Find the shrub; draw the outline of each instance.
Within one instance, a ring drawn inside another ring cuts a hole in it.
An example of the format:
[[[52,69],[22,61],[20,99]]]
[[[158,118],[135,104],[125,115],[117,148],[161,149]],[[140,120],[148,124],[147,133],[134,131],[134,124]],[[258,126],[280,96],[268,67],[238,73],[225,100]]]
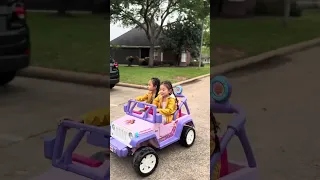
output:
[[[157,60],[154,61],[154,66],[159,66],[163,63],[161,61]]]
[[[133,56],[128,56],[129,57],[126,57],[127,62],[128,60],[128,66],[131,66],[133,64],[134,58]]]
[[[282,16],[284,12],[284,1],[265,2],[258,1],[256,4],[255,13],[257,15],[265,15],[278,16]],[[290,16],[296,17],[300,17],[302,14],[302,8],[299,7],[297,3],[298,2],[293,2],[292,1],[291,6]]]
[[[137,62],[135,63],[139,64],[139,59],[141,59],[137,56],[135,56],[134,59],[133,63],[134,62]]]
[[[197,61],[191,61],[189,65],[189,66],[198,67],[199,66],[199,62]],[[204,67],[204,63],[202,61],[201,63],[201,67]]]

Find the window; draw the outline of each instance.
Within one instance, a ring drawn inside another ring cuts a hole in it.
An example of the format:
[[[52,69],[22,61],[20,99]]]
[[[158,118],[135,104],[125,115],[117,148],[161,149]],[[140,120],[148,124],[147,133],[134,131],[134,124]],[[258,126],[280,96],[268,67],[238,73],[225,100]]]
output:
[[[154,53],[154,60],[157,60],[158,56],[158,50],[155,50]]]
[[[184,62],[185,64],[187,57],[187,56],[186,52],[183,52],[181,55],[181,62]]]

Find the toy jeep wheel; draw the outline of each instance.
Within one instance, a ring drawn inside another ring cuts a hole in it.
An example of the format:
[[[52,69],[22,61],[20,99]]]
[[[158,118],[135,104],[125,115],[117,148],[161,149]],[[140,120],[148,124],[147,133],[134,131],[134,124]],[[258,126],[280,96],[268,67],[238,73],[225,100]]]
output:
[[[157,167],[158,163],[158,156],[154,149],[150,147],[143,147],[134,153],[133,162],[133,167],[136,172],[141,176],[144,177],[148,176],[154,172]]]
[[[194,129],[194,128],[188,126],[184,126],[184,127],[181,134],[180,140],[180,144],[183,146],[188,147],[192,146],[194,142],[196,137],[196,133]]]

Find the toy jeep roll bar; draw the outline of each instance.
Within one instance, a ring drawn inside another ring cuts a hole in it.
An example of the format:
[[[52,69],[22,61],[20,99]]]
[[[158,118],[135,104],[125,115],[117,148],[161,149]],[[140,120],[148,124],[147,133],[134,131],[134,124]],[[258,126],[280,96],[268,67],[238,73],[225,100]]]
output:
[[[214,169],[221,157],[222,153],[225,151],[229,142],[234,136],[238,137],[242,145],[245,154],[247,159],[247,165],[240,163],[230,162],[229,160],[227,167],[220,167],[223,168],[227,168],[227,174],[222,175],[221,180],[257,180],[258,178],[257,167],[254,155],[248,139],[246,133],[245,128],[246,116],[243,110],[238,106],[233,105],[229,103],[229,98],[231,95],[231,86],[228,82],[225,77],[221,76],[217,76],[211,80],[211,98],[215,101],[211,103],[211,111],[214,113],[220,113],[235,114],[234,118],[228,126],[226,131],[223,136],[220,142],[220,152],[215,153],[211,156],[210,165],[210,170],[212,174]]]
[[[109,148],[110,128],[104,128],[92,126],[87,125],[75,122],[65,120],[60,123],[57,130],[56,137],[49,137],[45,138],[44,143],[44,153],[45,157],[52,160],[52,168],[48,171],[37,177],[31,180],[55,180],[59,179],[78,180],[92,179],[97,180],[110,180],[110,166],[109,159],[107,159],[103,162],[87,157],[73,153],[76,148],[85,135],[87,135],[87,142],[90,144],[106,148]],[[72,140],[63,151],[67,132],[70,128],[77,129],[78,131]]]

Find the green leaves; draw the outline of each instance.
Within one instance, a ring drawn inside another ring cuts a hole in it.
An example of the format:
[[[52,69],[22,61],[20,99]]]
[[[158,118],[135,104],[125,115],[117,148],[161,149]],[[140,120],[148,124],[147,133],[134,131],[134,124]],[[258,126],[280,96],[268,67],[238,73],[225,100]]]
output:
[[[160,39],[160,43],[162,48],[165,49],[169,49],[173,50],[176,54],[176,55],[180,55],[183,51],[189,51],[193,57],[195,57],[199,56],[200,51],[199,46],[200,48],[201,38],[201,29],[202,29],[201,25],[192,20],[188,20],[186,21],[173,23],[166,27],[163,32],[162,36]]]

